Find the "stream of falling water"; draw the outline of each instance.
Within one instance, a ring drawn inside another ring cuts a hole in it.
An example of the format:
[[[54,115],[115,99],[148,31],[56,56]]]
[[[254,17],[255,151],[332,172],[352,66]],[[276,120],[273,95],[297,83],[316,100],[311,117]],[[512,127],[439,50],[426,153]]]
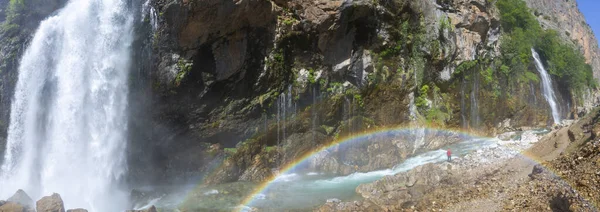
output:
[[[18,80],[11,108],[10,125],[8,130],[7,149],[0,173],[0,198],[6,198],[19,189],[23,189],[34,199],[57,192],[61,195],[67,208],[85,208],[91,211],[123,211],[127,206],[125,192],[121,192],[120,187],[121,178],[126,171],[126,147],[128,76],[134,16],[130,4],[122,0],[80,0],[70,2],[55,15],[42,21],[20,62]]]
[[[561,123],[560,116],[558,106],[556,99],[555,93],[553,89],[551,77],[550,76],[544,67],[538,54],[534,49],[531,49],[535,62],[536,68],[540,74],[541,78],[542,90],[545,98],[549,104],[551,109],[553,119],[555,124]]]

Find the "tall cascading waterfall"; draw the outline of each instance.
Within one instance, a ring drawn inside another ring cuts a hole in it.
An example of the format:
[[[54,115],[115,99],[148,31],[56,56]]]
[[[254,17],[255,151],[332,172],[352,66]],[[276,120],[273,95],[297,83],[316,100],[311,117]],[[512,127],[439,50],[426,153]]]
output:
[[[120,189],[121,178],[127,170],[125,153],[126,149],[128,77],[130,59],[134,17],[130,2],[122,0],[72,0],[55,15],[42,22],[21,60],[18,79],[12,104],[6,154],[0,172],[0,198],[6,198],[18,189],[23,189],[34,199],[57,192],[61,195],[67,208],[85,208],[91,211],[123,211],[127,206],[127,194]]]
[[[553,88],[551,79],[548,73],[544,67],[542,63],[538,53],[533,49],[531,49],[533,57],[534,57],[535,63],[536,68],[540,74],[542,82],[541,81],[542,86],[542,90],[545,98],[549,104],[551,109],[553,119],[555,124],[560,123],[560,118],[558,105],[556,101],[556,97]]]

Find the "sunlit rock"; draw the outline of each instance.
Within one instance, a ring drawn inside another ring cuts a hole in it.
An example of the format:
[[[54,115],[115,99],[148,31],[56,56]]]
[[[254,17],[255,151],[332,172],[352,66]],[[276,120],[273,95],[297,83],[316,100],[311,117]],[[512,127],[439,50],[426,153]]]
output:
[[[63,201],[60,195],[56,193],[54,193],[50,196],[46,196],[36,202],[36,208],[37,212],[65,212]]]

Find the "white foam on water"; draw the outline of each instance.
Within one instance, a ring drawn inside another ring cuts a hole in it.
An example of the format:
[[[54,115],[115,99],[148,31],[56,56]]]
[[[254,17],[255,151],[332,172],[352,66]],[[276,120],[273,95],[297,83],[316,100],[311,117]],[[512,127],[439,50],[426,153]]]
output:
[[[219,193],[219,191],[215,189],[212,189],[212,190],[202,193],[207,196],[210,195],[220,194]]]

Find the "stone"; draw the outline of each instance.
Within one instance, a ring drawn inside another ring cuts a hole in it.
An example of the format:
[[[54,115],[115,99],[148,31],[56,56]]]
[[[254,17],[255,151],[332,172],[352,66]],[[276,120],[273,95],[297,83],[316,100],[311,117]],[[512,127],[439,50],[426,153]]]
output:
[[[216,65],[216,80],[219,81],[225,80],[237,73],[241,71],[244,64],[246,58],[247,46],[247,34],[240,32],[238,32],[233,35],[214,43],[212,46],[213,53]]]
[[[24,206],[14,202],[9,202],[5,204],[1,206],[0,207],[0,212],[22,212],[26,211]]]
[[[567,133],[568,133],[569,140],[572,142],[575,141],[575,136],[572,130],[570,128]]]
[[[533,179],[534,176],[539,174],[543,172],[544,170],[543,166],[539,164],[536,164],[533,168],[531,174],[530,172],[529,177],[532,177]]]
[[[54,193],[50,196],[46,196],[36,202],[36,208],[37,212],[65,212],[64,205],[63,201],[59,194],[55,193]]]
[[[7,198],[7,202],[11,202],[16,203],[23,206],[27,208],[33,208],[34,206],[34,202],[23,190],[19,189],[13,196],[8,199]]]

